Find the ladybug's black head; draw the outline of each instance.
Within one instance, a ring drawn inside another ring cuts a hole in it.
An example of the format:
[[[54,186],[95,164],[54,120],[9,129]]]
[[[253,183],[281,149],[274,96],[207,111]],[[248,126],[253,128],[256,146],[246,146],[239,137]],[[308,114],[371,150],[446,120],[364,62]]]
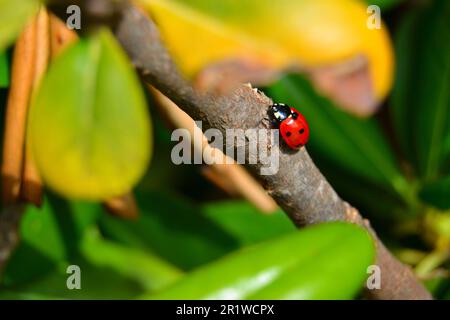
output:
[[[279,103],[276,103],[269,107],[268,111],[268,115],[270,120],[272,124],[277,126],[283,121],[291,115],[291,108],[287,105]]]

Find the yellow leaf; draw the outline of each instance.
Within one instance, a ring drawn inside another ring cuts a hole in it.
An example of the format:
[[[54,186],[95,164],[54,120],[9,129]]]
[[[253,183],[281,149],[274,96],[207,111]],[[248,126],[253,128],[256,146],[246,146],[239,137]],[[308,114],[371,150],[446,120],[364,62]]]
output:
[[[163,37],[177,63],[184,74],[191,76],[201,70],[205,65],[217,61],[234,58],[251,58],[273,67],[281,67],[287,60],[287,54],[283,49],[273,45],[272,43],[249,36],[197,11],[178,3],[169,1],[145,1],[159,27]]]
[[[150,12],[158,24],[164,39],[180,68],[188,76],[192,76],[206,66],[220,60],[236,58],[251,58],[266,66],[281,69],[293,65],[307,68],[311,68],[335,64],[359,55],[364,55],[368,60],[375,97],[380,100],[385,97],[392,85],[393,65],[393,52],[387,29],[384,25],[379,29],[370,30],[367,26],[367,21],[370,15],[366,12],[367,5],[357,0],[279,0],[275,1],[265,0],[223,0],[219,1],[199,0],[141,0],[146,9]]]
[[[94,200],[102,200],[125,193],[132,189],[145,172],[151,153],[151,135],[149,117],[143,92],[138,79],[124,53],[109,31],[103,30],[90,37],[79,41],[60,55],[51,66],[33,102],[30,115],[28,131],[34,158],[46,185],[67,197]]]

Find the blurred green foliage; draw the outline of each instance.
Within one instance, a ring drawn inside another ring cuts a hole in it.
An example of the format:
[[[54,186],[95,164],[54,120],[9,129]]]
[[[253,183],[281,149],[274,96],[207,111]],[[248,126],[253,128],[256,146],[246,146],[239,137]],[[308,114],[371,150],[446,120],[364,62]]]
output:
[[[179,199],[158,195],[146,197],[140,203],[142,215],[137,222],[127,222],[105,215],[99,205],[80,202],[67,201],[50,194],[41,210],[29,206],[21,223],[22,240],[3,274],[0,298],[50,299],[57,298],[135,298],[146,292],[156,292],[183,277],[180,268],[188,270],[214,261],[220,257],[252,244],[259,243],[252,249],[245,249],[236,262],[228,259],[227,268],[232,268],[235,272],[222,271],[232,277],[227,283],[209,281],[206,270],[204,281],[195,281],[201,269],[196,269],[193,276],[189,276],[192,295],[197,287],[209,291],[207,283],[217,289],[222,286],[241,288],[243,279],[236,272],[246,270],[250,273],[254,267],[267,269],[282,268],[283,272],[276,277],[278,282],[267,281],[262,284],[260,295],[267,296],[272,292],[270,285],[279,298],[292,294],[306,294],[305,298],[334,298],[352,297],[357,293],[366,275],[366,268],[374,259],[373,245],[368,235],[357,227],[340,224],[314,228],[304,232],[297,232],[281,212],[268,216],[262,215],[243,201],[202,206],[188,205],[179,208]],[[79,265],[82,271],[82,289],[70,291],[65,288],[67,276],[65,269],[72,264]],[[154,203],[156,198],[165,204],[164,209],[157,205],[146,207],[145,203]],[[176,211],[167,211],[167,202],[175,203]],[[311,288],[312,282],[317,285],[314,290],[305,292],[302,288]]]
[[[66,201],[55,195],[50,195],[46,200],[42,209],[28,207],[21,222],[20,232],[22,237],[20,245],[15,251],[2,277],[2,288],[0,297],[25,297],[72,298],[130,298],[149,290],[153,290],[169,283],[181,275],[181,271],[160,259],[149,251],[145,252],[135,248],[129,248],[105,239],[100,235],[96,224],[98,220],[104,213],[101,205],[82,202]],[[68,290],[66,286],[67,275],[66,268],[71,264],[79,265],[82,271],[82,291]]]
[[[392,97],[392,111],[394,127],[407,160],[413,164],[416,174],[422,179],[427,182],[441,176],[443,165],[450,155],[445,147],[445,142],[450,134],[450,53],[450,7],[447,1],[436,1],[430,9],[412,13],[404,18],[396,35],[397,69],[396,83]]]
[[[398,63],[396,82],[391,99],[393,122],[404,155],[425,187],[422,193],[422,199],[435,206],[442,209],[448,209],[443,202],[445,198],[450,198],[450,186],[445,182],[448,178],[448,165],[450,158],[448,143],[450,135],[450,41],[450,6],[448,1],[437,1],[427,10],[416,10],[405,16],[398,28],[396,36],[397,65]]]
[[[442,179],[426,185],[423,187],[420,193],[421,198],[425,201],[442,210],[450,210],[450,176],[446,177]]]

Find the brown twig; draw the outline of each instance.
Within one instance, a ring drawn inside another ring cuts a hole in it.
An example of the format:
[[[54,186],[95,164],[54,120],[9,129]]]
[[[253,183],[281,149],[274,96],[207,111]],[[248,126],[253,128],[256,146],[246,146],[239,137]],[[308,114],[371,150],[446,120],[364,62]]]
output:
[[[214,183],[227,192],[234,195],[239,195],[246,199],[264,213],[272,213],[277,209],[277,205],[256,180],[240,165],[235,162],[231,159],[227,160],[221,151],[210,146],[206,137],[200,132],[201,143],[194,143],[194,152],[207,155],[213,154],[219,159],[223,159],[222,163],[213,163],[207,167],[209,170],[204,172],[207,177]],[[184,128],[190,132],[191,137],[196,137],[194,120],[169,99],[153,87],[149,87],[161,111],[168,120],[177,128]]]
[[[60,19],[56,16],[50,13],[50,29],[51,37],[50,35],[51,58],[54,59],[70,45],[75,42],[78,38],[77,34],[72,30],[68,29],[65,23]]]
[[[161,40],[155,24],[142,12],[128,4],[128,0],[121,1],[110,1],[110,6],[121,10],[122,16],[115,28],[116,36],[145,81],[154,86],[179,106],[194,119],[203,121],[205,127],[217,128],[223,132],[229,128],[269,130],[270,126],[265,110],[273,103],[268,97],[253,91],[249,86],[241,86],[232,94],[225,97],[201,96],[181,77]],[[340,220],[356,223],[367,228],[374,237],[377,249],[377,263],[381,270],[382,281],[380,290],[367,290],[368,297],[375,299],[430,299],[431,295],[416,278],[410,269],[392,256],[377,237],[367,221],[363,220],[358,212],[339,197],[314,164],[305,148],[295,153],[275,145],[272,151],[280,151],[278,172],[273,175],[261,175],[260,170],[263,164],[259,162],[253,165],[248,165],[249,170],[257,177],[269,193],[284,210],[298,227],[324,222]],[[90,1],[84,1],[83,14],[90,15]],[[271,145],[270,134],[266,145]]]
[[[133,194],[129,193],[122,196],[115,197],[107,200],[103,204],[104,208],[110,213],[115,216],[125,219],[136,220],[139,216],[139,212],[137,204]]]
[[[41,80],[46,72],[48,66],[50,55],[50,33],[49,16],[44,6],[39,11],[35,23],[36,35],[35,64],[32,88],[32,97],[36,94],[38,88]],[[21,197],[25,202],[32,203],[39,207],[41,206],[42,202],[43,185],[35,163],[32,157],[30,142],[26,138],[25,154],[21,191]]]
[[[36,33],[35,22],[33,19],[28,25],[18,39],[14,52],[12,70],[11,85],[7,104],[6,115],[3,150],[2,173],[2,199],[4,205],[16,203],[19,199],[23,165],[26,121],[27,112],[34,78],[36,39]]]

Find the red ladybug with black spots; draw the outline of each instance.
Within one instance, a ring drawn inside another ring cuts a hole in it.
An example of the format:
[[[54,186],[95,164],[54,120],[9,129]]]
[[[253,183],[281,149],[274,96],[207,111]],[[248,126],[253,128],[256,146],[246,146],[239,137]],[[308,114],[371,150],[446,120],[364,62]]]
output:
[[[297,110],[287,105],[280,103],[276,103],[269,107],[268,113],[271,123],[279,129],[282,137],[285,142],[290,148],[294,149],[298,149],[305,145],[308,141],[309,137],[309,127],[307,122],[304,116],[300,114]]]

